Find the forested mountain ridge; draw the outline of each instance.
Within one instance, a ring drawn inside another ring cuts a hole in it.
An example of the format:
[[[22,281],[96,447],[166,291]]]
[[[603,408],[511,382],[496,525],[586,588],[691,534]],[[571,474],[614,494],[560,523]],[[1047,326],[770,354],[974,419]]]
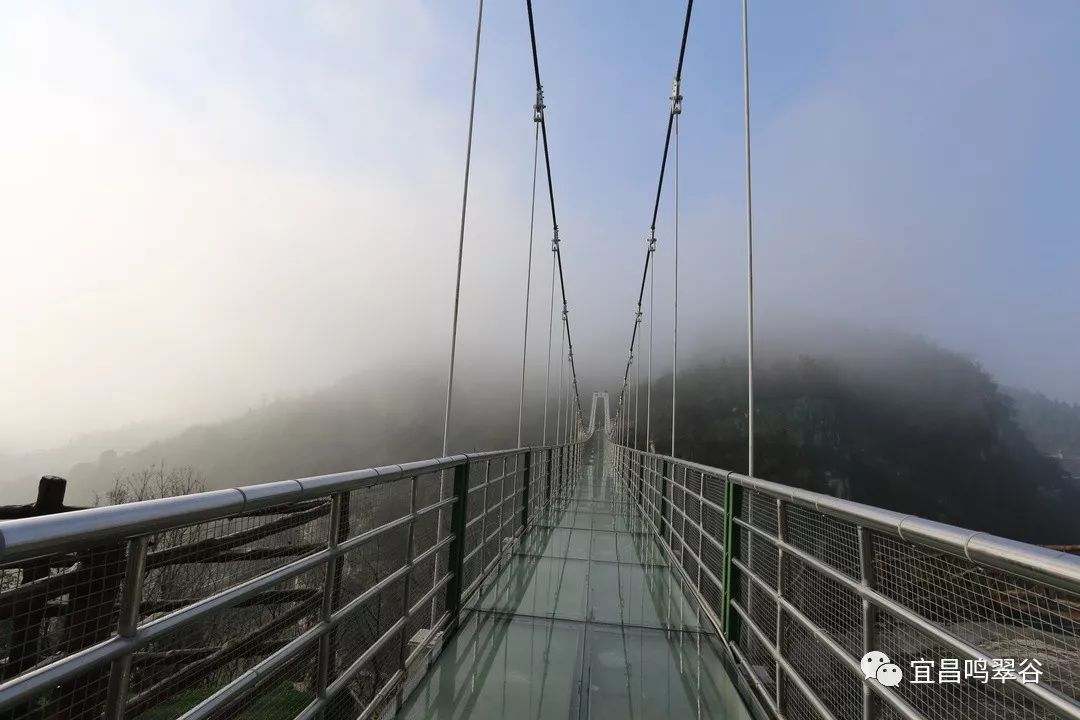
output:
[[[775,481],[1032,542],[1062,544],[1080,542],[1080,489],[1045,448],[1046,437],[1062,425],[1047,413],[1064,405],[1015,392],[1016,401],[972,360],[912,337],[867,335],[802,354],[762,352],[756,371],[756,475]],[[113,487],[114,480],[161,464],[193,468],[209,488],[230,487],[432,457],[440,454],[444,393],[442,377],[399,374],[393,378],[351,378],[309,396],[276,401],[227,421],[195,427],[128,452],[105,451],[87,463],[65,464],[65,455],[35,459],[34,475],[57,474],[70,478],[68,503],[84,504]],[[677,455],[740,472],[746,469],[746,420],[745,357],[716,353],[713,358],[679,370]],[[517,395],[490,388],[463,388],[456,395],[451,451],[478,450],[512,446],[516,436]],[[671,374],[654,381],[652,431],[658,451],[669,452]],[[525,440],[538,438],[543,398],[533,397],[527,401]],[[19,480],[23,492],[10,502],[32,501],[34,482]],[[1041,435],[1033,444],[1022,428]],[[642,426],[647,388],[642,386]]]
[[[1040,451],[1018,424],[1014,402],[983,369],[969,359],[914,338],[892,338],[887,347],[864,353],[762,359],[755,372],[755,475],[778,482],[1027,541],[1050,544],[1080,541],[1080,488],[1057,460]],[[732,357],[691,367],[679,373],[676,436],[677,455],[711,465],[745,472],[747,462],[745,358]],[[670,397],[653,390],[654,427],[670,428]],[[669,452],[669,433],[655,433],[658,451]],[[670,375],[656,384],[670,389]]]

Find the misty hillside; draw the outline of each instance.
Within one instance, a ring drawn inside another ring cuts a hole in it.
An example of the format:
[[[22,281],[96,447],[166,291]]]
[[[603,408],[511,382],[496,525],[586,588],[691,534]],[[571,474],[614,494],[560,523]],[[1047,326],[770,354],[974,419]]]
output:
[[[68,503],[85,504],[112,487],[115,478],[164,463],[167,467],[192,466],[210,489],[273,481],[440,456],[446,381],[434,376],[413,376],[403,371],[398,378],[349,378],[319,392],[302,397],[278,400],[224,422],[194,426],[177,434],[146,444],[134,451],[120,452],[110,449],[72,465],[66,453],[37,453],[19,463],[36,474],[59,474],[69,479]],[[462,387],[455,395],[454,422],[450,438],[450,452],[472,451],[512,446],[516,440],[517,394],[506,392],[504,400],[489,401],[490,389]],[[12,502],[31,502],[36,484],[32,477],[21,477],[17,486],[6,483]],[[539,433],[538,410],[533,410],[534,422],[526,424],[526,431]]]
[[[1080,404],[1071,404],[1051,399],[1039,393],[1013,388],[1008,390],[1015,402],[1017,420],[1025,432],[1043,453],[1059,457],[1066,469],[1075,477],[1080,478]]]
[[[14,495],[12,502],[25,500],[22,496],[28,493],[32,496],[43,468],[58,468],[64,471],[76,464],[97,458],[104,452],[127,452],[137,450],[158,439],[172,435],[185,426],[177,422],[159,421],[158,422],[136,423],[105,431],[82,434],[61,447],[22,453],[0,453],[0,491],[5,495]],[[0,503],[6,503],[9,499],[2,499]]]
[[[1045,456],[1025,434],[1017,420],[1014,402],[975,362],[914,338],[876,338],[861,351],[766,359],[758,364],[755,381],[756,403],[755,476],[1023,540],[1048,544],[1080,541],[1080,486],[1066,475],[1059,461]],[[745,358],[728,357],[679,372],[676,455],[716,466],[744,471],[746,467],[746,419]],[[670,428],[670,399],[660,390],[653,397],[655,427]],[[658,450],[667,453],[670,443],[667,432],[654,433]],[[657,384],[670,389],[670,375]]]

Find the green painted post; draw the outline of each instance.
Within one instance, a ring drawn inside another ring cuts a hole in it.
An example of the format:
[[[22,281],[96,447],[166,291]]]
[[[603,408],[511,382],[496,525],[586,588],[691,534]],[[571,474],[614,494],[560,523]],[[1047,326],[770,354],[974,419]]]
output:
[[[532,455],[531,451],[526,451],[524,455],[523,482],[523,494],[521,518],[522,533],[524,533],[528,526],[529,516],[530,489],[531,479],[531,461]]]
[[[562,494],[563,476],[563,451],[562,447],[559,447],[555,450],[557,458],[555,464],[555,476],[556,488],[555,493],[556,497],[560,497]]]
[[[637,499],[638,505],[644,512],[644,490],[646,470],[645,469],[646,465],[644,462],[639,476]],[[650,469],[655,466],[655,459],[651,457],[648,461],[648,466]]]
[[[457,629],[464,584],[464,560],[466,553],[465,540],[467,517],[467,506],[470,462],[466,461],[454,468],[453,490],[456,501],[452,506],[451,529],[454,535],[449,546],[449,567],[452,574],[447,586],[447,609],[450,613],[449,630],[448,635]]]
[[[669,466],[668,461],[663,460],[661,464],[661,479],[659,505],[660,519],[660,529],[661,539],[666,541],[668,521],[668,503],[666,502],[668,485],[667,473]]]
[[[730,481],[730,475],[726,480],[724,514],[724,554],[723,623],[725,636],[730,642],[738,634],[738,617],[732,612],[731,605],[732,598],[737,594],[738,586],[738,577],[733,571],[732,558],[738,554],[740,549],[740,537],[733,520],[741,511],[742,497],[742,488]]]

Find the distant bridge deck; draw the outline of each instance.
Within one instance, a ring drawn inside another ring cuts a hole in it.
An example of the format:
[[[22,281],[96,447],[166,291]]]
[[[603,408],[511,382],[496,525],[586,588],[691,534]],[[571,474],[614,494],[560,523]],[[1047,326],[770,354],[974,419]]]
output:
[[[468,606],[474,612],[443,651],[401,715],[406,718],[733,718],[751,718],[721,660],[723,647],[691,595],[686,592],[633,504],[616,484],[603,459],[603,441],[599,433],[590,441],[571,495],[551,507],[528,532],[488,589]]]

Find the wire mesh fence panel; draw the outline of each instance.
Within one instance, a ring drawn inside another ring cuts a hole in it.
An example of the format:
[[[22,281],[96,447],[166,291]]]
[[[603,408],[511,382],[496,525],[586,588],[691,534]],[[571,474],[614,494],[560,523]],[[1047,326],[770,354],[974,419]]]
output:
[[[787,506],[788,538],[791,544],[856,580],[860,579],[859,545],[857,527],[852,523],[825,515],[796,505]]]
[[[784,622],[787,630],[785,657],[792,668],[796,671],[806,687],[793,695],[800,696],[809,704],[813,704],[811,698],[815,698],[837,718],[856,718],[862,715],[862,679],[851,671],[844,658],[836,655],[825,645],[817,634],[785,615]],[[790,673],[783,673],[788,686],[797,684]]]
[[[860,658],[864,653],[862,631],[862,601],[857,593],[833,579],[817,571],[796,557],[787,554],[784,558],[785,599],[817,628],[826,634],[853,658]]]
[[[736,644],[745,659],[748,670],[767,690],[771,696],[775,686],[775,663],[766,641],[756,632],[752,623],[752,617],[748,622],[748,616],[742,603],[736,601],[734,608],[735,612],[741,616],[737,632],[732,639]],[[767,629],[759,628],[763,635]],[[752,591],[746,590],[747,595]]]
[[[119,543],[66,553],[57,553],[5,568],[3,572],[3,587],[0,591],[1,650],[5,652],[0,671],[3,680],[8,680],[105,640],[113,635],[115,624],[115,601],[124,580],[126,551],[124,544]],[[78,707],[90,712],[103,701],[102,670],[86,681],[95,687],[78,698]],[[13,711],[12,718],[31,710],[31,706]]]
[[[1020,578],[975,564],[964,558],[941,552],[933,552],[906,544],[897,539],[878,535],[874,539],[876,575],[880,592],[905,607],[939,624],[950,634],[992,656],[1010,658],[1038,658],[1042,661],[1040,682],[1070,697],[1080,697],[1080,594]]]
[[[205,615],[175,631],[154,639],[132,656],[132,671],[124,713],[127,718],[171,717],[187,711],[276,652],[319,622],[325,568],[320,566],[284,581],[248,599]]]
[[[337,662],[336,672],[332,676],[333,684],[343,684],[342,691],[350,694],[360,706],[365,706],[373,700],[383,681],[400,668],[403,637],[402,629],[393,629],[403,618],[402,606],[405,578],[399,577],[389,583],[384,591],[352,608],[342,618],[335,631]],[[420,614],[425,625],[429,618]]]
[[[311,642],[302,645],[289,655],[286,662],[260,676],[248,692],[241,694],[232,702],[209,713],[206,717],[212,720],[266,720],[295,717],[305,710],[316,698],[317,670],[317,643]],[[155,717],[166,718],[176,716],[162,714]]]
[[[294,560],[326,548],[329,523],[330,502],[323,499],[314,501],[268,508],[259,511],[168,530],[149,536],[142,606],[145,614],[167,612],[285,565]]]
[[[93,668],[77,674],[54,687],[49,693],[40,695],[28,703],[10,709],[8,717],[17,718],[38,718],[67,717],[76,720],[89,720],[100,716],[107,688],[103,669]]]
[[[880,622],[881,645],[893,648],[889,658],[902,667],[916,669],[909,681],[894,688],[898,694],[925,717],[936,719],[962,717],[1022,719],[1029,720],[1065,717],[1042,706],[1025,695],[1012,682],[1002,682],[988,666],[986,682],[963,678],[964,661],[956,656],[955,650],[889,613],[883,613]],[[938,681],[941,659],[956,659],[956,682],[949,678],[943,683]],[[932,668],[933,672],[922,677],[918,667]]]

